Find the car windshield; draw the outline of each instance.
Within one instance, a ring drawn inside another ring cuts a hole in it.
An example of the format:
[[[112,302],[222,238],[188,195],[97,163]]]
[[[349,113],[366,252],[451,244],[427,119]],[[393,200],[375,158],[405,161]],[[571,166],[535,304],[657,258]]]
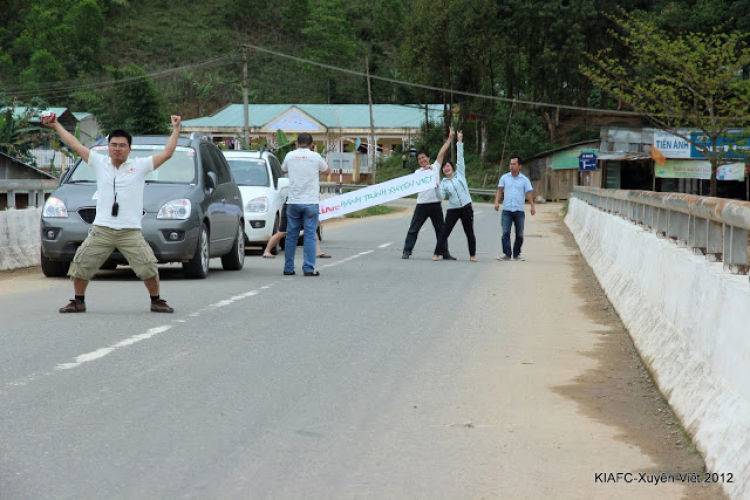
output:
[[[267,166],[265,160],[254,158],[227,158],[228,163],[237,184],[241,186],[262,186],[266,187],[270,185]]]
[[[147,175],[146,181],[156,183],[196,183],[196,174],[195,149],[186,147],[177,147],[172,157],[156,170]],[[94,170],[81,160],[66,182],[83,182],[90,181],[95,182],[96,178]],[[164,149],[164,145],[133,145],[129,157],[131,159],[151,156]],[[91,154],[102,154],[107,155],[107,146],[98,146],[91,149]]]

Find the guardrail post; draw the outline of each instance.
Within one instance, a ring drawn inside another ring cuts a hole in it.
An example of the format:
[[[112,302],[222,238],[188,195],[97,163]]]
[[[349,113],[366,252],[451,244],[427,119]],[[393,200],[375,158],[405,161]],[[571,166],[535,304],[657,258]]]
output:
[[[655,207],[655,218],[656,220],[654,228],[657,236],[666,236],[668,229],[668,210],[660,207]]]
[[[652,206],[644,204],[643,207],[644,212],[643,219],[643,225],[649,229],[649,230],[653,230],[653,224],[654,210]]]
[[[724,224],[724,269],[728,270],[734,274],[745,274],[748,270],[748,230],[732,226],[728,224]]]
[[[706,255],[709,261],[717,262],[722,260],[723,252],[723,231],[722,224],[707,219],[707,242]]]
[[[680,212],[672,211],[670,217],[671,222],[670,225],[670,237],[676,240],[678,244],[687,245],[689,237],[689,215]]]
[[[689,223],[689,230],[690,232],[688,242],[688,246],[696,253],[700,253],[704,255],[707,253],[708,227],[709,220],[690,215]]]

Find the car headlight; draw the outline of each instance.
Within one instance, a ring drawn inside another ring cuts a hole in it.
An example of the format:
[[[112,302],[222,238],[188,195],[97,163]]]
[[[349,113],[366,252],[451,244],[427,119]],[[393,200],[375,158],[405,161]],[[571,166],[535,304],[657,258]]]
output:
[[[189,218],[191,213],[191,203],[189,199],[175,199],[177,200],[172,200],[164,204],[159,210],[156,218],[159,219],[184,220]]]
[[[259,197],[249,201],[245,207],[245,212],[252,213],[267,213],[269,206],[269,202],[267,197]]]
[[[65,203],[61,200],[55,197],[49,197],[45,203],[42,212],[42,217],[49,218],[68,218],[68,212]]]

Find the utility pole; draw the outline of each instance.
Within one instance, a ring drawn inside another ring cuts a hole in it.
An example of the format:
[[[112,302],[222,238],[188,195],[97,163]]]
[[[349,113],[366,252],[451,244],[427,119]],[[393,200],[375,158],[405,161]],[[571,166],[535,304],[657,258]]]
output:
[[[366,70],[369,106],[370,122],[370,138],[368,148],[368,155],[370,159],[370,167],[372,180],[372,184],[376,184],[376,173],[375,158],[376,150],[375,135],[373,113],[373,108],[371,88],[371,83],[369,71],[369,59],[366,55]]]
[[[247,47],[243,47],[243,100],[244,116],[243,137],[247,148],[250,149],[249,130],[249,108],[248,85],[247,78],[248,80],[248,70]]]

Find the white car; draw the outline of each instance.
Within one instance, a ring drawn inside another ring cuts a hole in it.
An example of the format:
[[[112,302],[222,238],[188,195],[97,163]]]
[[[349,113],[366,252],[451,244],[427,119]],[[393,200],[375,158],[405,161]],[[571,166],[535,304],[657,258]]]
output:
[[[236,182],[241,192],[245,224],[246,245],[264,247],[273,235],[278,232],[282,208],[287,198],[289,180],[282,176],[281,165],[277,158],[271,153],[262,149],[258,151],[242,151],[226,150],[222,152],[226,158]],[[278,253],[278,245],[270,251],[274,254]]]

